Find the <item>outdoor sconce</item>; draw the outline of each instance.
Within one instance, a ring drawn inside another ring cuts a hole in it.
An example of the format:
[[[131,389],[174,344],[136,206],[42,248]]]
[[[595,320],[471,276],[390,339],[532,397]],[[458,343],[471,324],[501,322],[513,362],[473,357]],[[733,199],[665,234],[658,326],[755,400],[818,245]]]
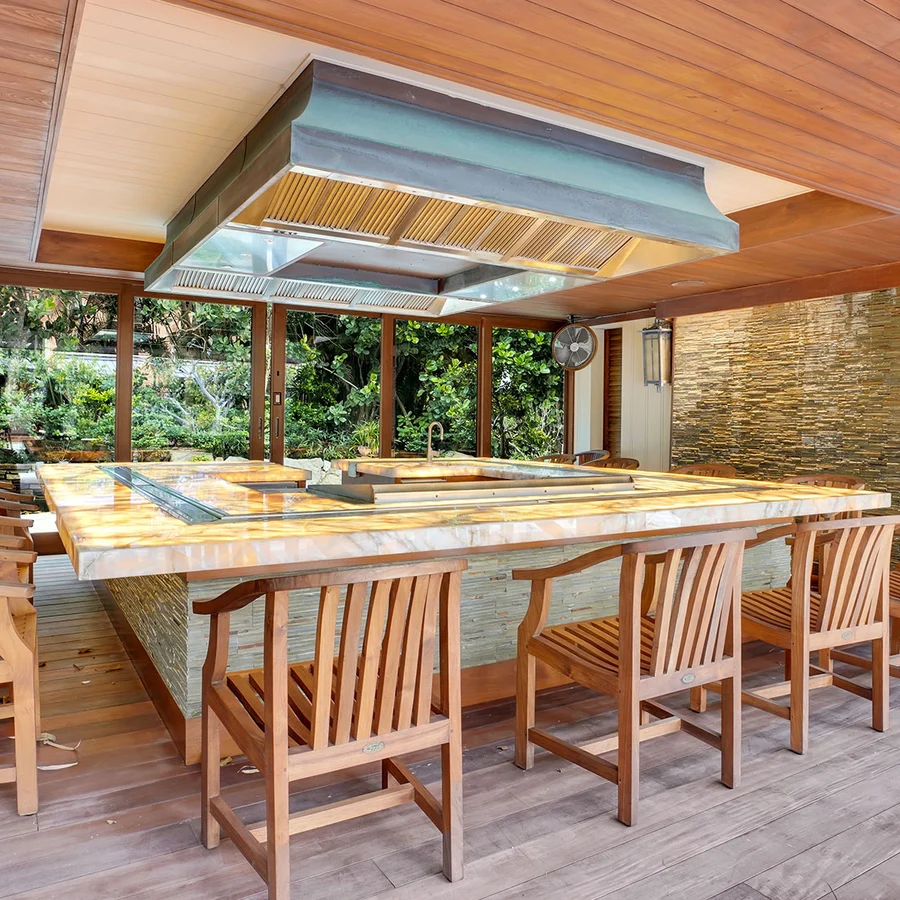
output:
[[[671,383],[672,324],[662,319],[656,319],[653,325],[642,330],[643,369],[645,386],[654,385],[658,391],[662,390],[662,385]]]

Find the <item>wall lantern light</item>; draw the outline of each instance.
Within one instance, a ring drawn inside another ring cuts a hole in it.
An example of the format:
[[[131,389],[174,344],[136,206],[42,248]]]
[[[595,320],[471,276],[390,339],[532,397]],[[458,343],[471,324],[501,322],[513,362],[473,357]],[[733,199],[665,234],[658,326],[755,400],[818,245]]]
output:
[[[654,385],[658,391],[662,390],[662,385],[671,383],[672,325],[667,320],[656,319],[653,325],[642,330],[643,369],[645,386]]]

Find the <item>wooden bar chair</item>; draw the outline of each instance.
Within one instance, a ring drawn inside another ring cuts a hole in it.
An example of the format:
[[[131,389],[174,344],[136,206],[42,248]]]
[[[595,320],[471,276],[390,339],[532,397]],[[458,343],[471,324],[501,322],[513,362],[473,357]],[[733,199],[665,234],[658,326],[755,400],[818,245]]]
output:
[[[462,786],[459,607],[461,573],[467,566],[466,560],[445,560],[313,573],[257,580],[237,585],[213,600],[194,603],[194,613],[211,615],[209,648],[203,671],[202,741],[202,839],[207,849],[217,846],[223,828],[268,885],[269,900],[288,900],[290,894],[289,835],[414,801],[443,834],[443,872],[450,882],[463,877]],[[220,740],[224,727],[265,779],[266,820],[246,827],[220,795]],[[382,764],[383,790],[290,815],[289,788],[296,781],[376,761]],[[248,672],[227,672],[230,613],[265,595],[264,668]],[[288,664],[288,591],[320,588],[314,660]],[[408,753],[440,747],[443,784],[439,800],[397,757]],[[439,646],[440,673],[437,712],[432,705],[435,644]]]
[[[805,753],[809,743],[809,691],[832,685],[872,701],[872,727],[880,732],[887,729],[889,702],[887,685],[889,661],[888,624],[889,573],[891,545],[895,528],[900,524],[900,515],[812,522],[777,527],[761,534],[753,545],[788,535],[794,535],[790,585],[783,588],[746,592],[742,595],[743,631],[747,639],[758,639],[783,649],[791,655],[785,682],[745,692],[742,701],[790,721],[790,747],[794,752]],[[871,641],[872,655],[869,666],[873,673],[871,688],[833,673],[831,660],[845,658],[839,648]],[[817,559],[820,573],[814,590],[812,580],[813,564]],[[819,665],[809,665],[810,652],[819,651]],[[788,695],[790,699],[788,707],[776,703],[774,699]]]
[[[611,468],[629,470],[634,470],[638,469],[640,464],[637,459],[625,457],[608,457],[606,458],[593,460],[582,464],[587,467],[606,468]]]
[[[629,826],[636,823],[639,792],[639,742],[681,729],[721,750],[723,783],[734,788],[740,781],[740,699],[741,691],[739,598],[744,544],[756,533],[747,528],[711,534],[690,534],[601,548],[563,564],[543,569],[513,571],[513,578],[532,581],[530,605],[518,632],[516,728],[516,765],[527,770],[534,764],[534,743],[618,785],[618,819]],[[577,746],[535,726],[535,667],[538,659],[591,689],[618,698],[618,733]],[[582,571],[600,563],[620,558],[622,562],[619,595],[619,615],[547,627],[553,579]],[[657,702],[657,698],[721,678],[723,686],[722,726],[719,734],[683,717]],[[600,757],[611,751],[619,751],[615,765]]]
[[[670,469],[670,473],[675,474],[682,474],[699,476],[726,478],[735,478],[737,475],[737,470],[732,466],[728,464],[710,463],[703,463],[701,464],[690,464],[677,467]]]
[[[35,586],[16,582],[0,582],[0,684],[11,688],[11,703],[0,705],[0,719],[13,719],[15,740],[15,765],[10,767],[0,768],[0,784],[16,784],[18,815],[34,815],[38,809],[36,738],[39,732],[36,708],[37,684],[37,635],[36,614],[32,601]]]

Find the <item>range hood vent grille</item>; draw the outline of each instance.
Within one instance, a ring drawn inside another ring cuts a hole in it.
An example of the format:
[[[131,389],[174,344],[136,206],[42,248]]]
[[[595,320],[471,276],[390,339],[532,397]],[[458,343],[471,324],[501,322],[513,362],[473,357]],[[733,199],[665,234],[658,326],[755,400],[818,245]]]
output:
[[[600,226],[587,227],[556,220],[499,210],[494,207],[421,196],[413,193],[301,173],[292,172],[285,175],[275,187],[263,216],[264,225],[280,227],[324,229],[386,241],[481,253],[497,261],[576,267],[591,272],[598,270],[632,239],[630,235]]]
[[[214,272],[190,269],[181,269],[179,273],[179,277],[176,283],[177,288],[210,292],[225,292],[264,296],[271,279],[265,277],[257,277],[224,272]]]

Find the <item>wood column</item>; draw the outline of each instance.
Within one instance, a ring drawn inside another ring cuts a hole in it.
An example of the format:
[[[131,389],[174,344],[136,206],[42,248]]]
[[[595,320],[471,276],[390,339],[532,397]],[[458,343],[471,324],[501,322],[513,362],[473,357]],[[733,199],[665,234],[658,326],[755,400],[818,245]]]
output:
[[[249,421],[249,456],[251,460],[265,460],[265,401],[267,373],[266,369],[267,355],[267,304],[254,302],[251,306],[251,359]]]
[[[117,314],[115,408],[114,455],[115,461],[128,462],[132,461],[132,415],[135,299],[133,285],[123,284],[118,293]]]
[[[270,391],[270,461],[283,465],[285,444],[284,431],[286,344],[286,326],[287,306],[275,303],[272,308],[271,362]]]
[[[564,389],[563,394],[564,434],[563,453],[570,454],[574,453],[575,395],[575,371],[567,369],[564,375]]]
[[[395,316],[383,315],[380,348],[380,369],[379,456],[383,458],[391,458],[395,426],[395,379],[394,375],[395,353]]]
[[[492,349],[493,327],[488,320],[482,319],[478,328],[477,357],[476,427],[476,456],[491,457],[492,403]]]

